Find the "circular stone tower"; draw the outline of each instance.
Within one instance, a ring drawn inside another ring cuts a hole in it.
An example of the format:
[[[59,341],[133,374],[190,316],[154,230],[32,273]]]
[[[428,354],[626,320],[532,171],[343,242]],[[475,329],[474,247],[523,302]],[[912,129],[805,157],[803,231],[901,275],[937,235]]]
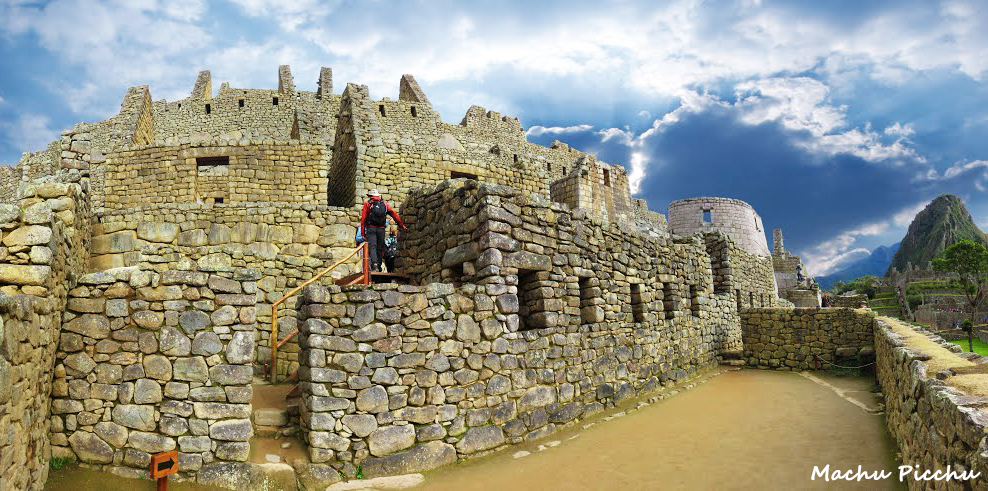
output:
[[[668,207],[668,225],[671,233],[681,236],[687,236],[699,233],[719,231],[724,233],[746,252],[762,256],[771,256],[763,226],[760,217],[748,203],[736,199],[713,197],[700,197],[674,201]]]

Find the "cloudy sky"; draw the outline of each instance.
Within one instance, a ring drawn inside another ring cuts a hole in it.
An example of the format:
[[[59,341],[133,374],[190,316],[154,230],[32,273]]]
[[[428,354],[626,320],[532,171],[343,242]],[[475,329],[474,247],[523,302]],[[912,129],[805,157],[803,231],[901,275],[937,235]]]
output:
[[[225,81],[236,87],[276,88],[278,64],[291,64],[298,88],[315,91],[319,67],[332,66],[337,93],[350,81],[368,85],[373,98],[397,97],[400,74],[413,73],[446,122],[457,123],[472,103],[520,118],[532,142],[548,144],[557,139],[629,169],[634,192],[663,214],[671,200],[704,195],[739,198],[755,206],[768,229],[783,227],[788,248],[803,256],[813,274],[824,274],[878,246],[899,241],[916,211],[940,193],[961,195],[980,226],[988,228],[988,10],[974,2],[768,1],[600,2],[447,2],[342,2],[238,0],[211,3],[197,0],[96,2],[0,0],[0,163],[14,165],[23,151],[39,150],[77,121],[98,121],[115,114],[128,86],[149,84],[154,100],[186,98],[200,69],[211,69],[215,88]]]

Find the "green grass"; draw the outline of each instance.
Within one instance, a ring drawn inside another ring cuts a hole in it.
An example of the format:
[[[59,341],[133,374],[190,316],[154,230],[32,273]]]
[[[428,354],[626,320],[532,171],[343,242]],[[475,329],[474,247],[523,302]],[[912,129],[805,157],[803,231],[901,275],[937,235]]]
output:
[[[984,356],[988,356],[988,345],[984,342],[977,338],[973,339],[974,352],[980,355]],[[968,347],[968,343],[967,339],[960,340],[950,341],[952,343],[961,346],[964,351],[967,352],[969,351]]]
[[[69,464],[70,460],[66,458],[60,457],[52,457],[50,460],[50,467],[52,470],[57,471],[63,468]]]

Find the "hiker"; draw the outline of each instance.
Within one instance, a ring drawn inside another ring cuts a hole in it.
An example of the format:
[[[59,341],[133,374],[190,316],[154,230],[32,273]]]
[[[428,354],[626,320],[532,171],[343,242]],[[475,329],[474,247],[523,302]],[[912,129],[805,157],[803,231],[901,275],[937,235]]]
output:
[[[385,249],[385,233],[387,222],[387,216],[391,216],[403,232],[407,228],[396,213],[382,198],[377,189],[373,189],[367,194],[368,200],[363,207],[361,219],[361,229],[363,237],[368,243],[372,272],[380,272]]]
[[[385,246],[383,258],[386,268],[389,273],[395,273],[395,261],[397,254],[397,238],[395,229],[392,228],[384,242]]]

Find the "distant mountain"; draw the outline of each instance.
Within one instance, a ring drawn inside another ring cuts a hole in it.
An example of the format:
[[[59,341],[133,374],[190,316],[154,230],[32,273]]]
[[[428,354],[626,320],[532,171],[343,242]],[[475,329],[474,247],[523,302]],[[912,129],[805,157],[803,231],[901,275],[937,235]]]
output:
[[[825,276],[814,277],[821,289],[826,290],[830,288],[838,281],[849,282],[857,278],[864,276],[883,276],[887,270],[895,253],[899,248],[900,242],[889,246],[880,246],[873,250],[870,255],[854,262],[850,264],[841,270]]]
[[[977,227],[963,202],[956,195],[940,195],[916,215],[891,262],[888,271],[894,268],[900,271],[905,270],[908,263],[925,269],[928,262],[939,255],[944,249],[962,240],[970,240],[988,246],[985,234]]]

